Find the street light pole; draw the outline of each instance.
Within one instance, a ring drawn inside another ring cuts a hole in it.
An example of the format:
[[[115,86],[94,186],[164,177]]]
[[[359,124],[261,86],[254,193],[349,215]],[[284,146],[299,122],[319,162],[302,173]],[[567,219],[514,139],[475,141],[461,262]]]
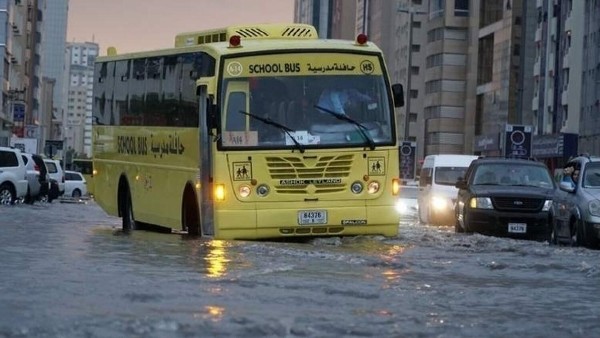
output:
[[[407,61],[408,65],[407,70],[406,91],[405,100],[405,110],[404,133],[404,139],[409,141],[409,130],[411,106],[411,90],[412,68],[412,55],[413,33],[413,26],[414,14],[426,14],[426,12],[420,11],[415,10],[412,6],[407,8],[400,5],[397,10],[398,12],[407,13],[409,14],[409,27],[408,50],[408,54]]]

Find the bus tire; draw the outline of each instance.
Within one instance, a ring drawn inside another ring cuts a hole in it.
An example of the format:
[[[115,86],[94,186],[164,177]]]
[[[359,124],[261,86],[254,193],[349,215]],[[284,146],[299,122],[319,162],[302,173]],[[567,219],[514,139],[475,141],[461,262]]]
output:
[[[130,192],[129,189],[126,189],[125,196],[123,196],[123,201],[121,204],[122,208],[121,212],[122,218],[122,230],[127,231],[136,230],[136,223],[133,212]]]
[[[193,189],[188,186],[185,190],[182,203],[182,214],[181,218],[182,222],[182,231],[187,232],[188,235],[193,236],[201,236],[200,225],[199,210],[197,201]]]

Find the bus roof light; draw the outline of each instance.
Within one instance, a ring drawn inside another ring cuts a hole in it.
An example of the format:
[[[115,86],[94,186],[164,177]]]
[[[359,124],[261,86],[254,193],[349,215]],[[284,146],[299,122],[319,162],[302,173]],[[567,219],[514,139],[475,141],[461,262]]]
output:
[[[229,47],[235,48],[236,47],[240,47],[241,43],[241,37],[238,35],[232,35],[229,39]]]
[[[368,41],[368,38],[366,34],[362,33],[356,37],[356,40],[357,44],[361,45],[365,45]]]

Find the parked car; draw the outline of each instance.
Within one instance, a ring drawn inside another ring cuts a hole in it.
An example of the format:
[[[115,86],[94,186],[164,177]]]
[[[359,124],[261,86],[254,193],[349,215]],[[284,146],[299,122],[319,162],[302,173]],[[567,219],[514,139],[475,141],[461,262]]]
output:
[[[56,181],[58,185],[58,195],[61,196],[65,193],[65,179],[64,172],[60,163],[58,160],[50,159],[44,159],[50,178]]]
[[[418,220],[418,187],[415,185],[402,185],[400,188],[399,196],[396,202],[396,209],[400,216],[401,221],[414,221]]]
[[[82,197],[87,195],[88,193],[86,180],[83,175],[79,172],[67,170],[65,172],[65,196],[70,196],[76,198]]]
[[[559,180],[559,187],[555,192],[553,199],[551,243],[583,246],[593,248],[599,246],[600,230],[600,157],[584,156],[573,158],[565,165],[565,169]]]
[[[455,232],[478,232],[484,234],[543,240],[548,240],[550,236],[550,212],[555,185],[550,172],[545,164],[533,160],[512,158],[480,158],[472,162],[467,171],[464,179],[458,181],[456,186],[459,190],[455,211]]]
[[[48,193],[49,187],[49,175],[44,161],[41,156],[36,154],[22,153],[21,155],[25,164],[27,172],[28,188],[27,194],[24,199],[24,203],[32,204],[37,200],[45,199]]]
[[[7,205],[14,204],[17,200],[26,196],[28,187],[28,182],[26,176],[27,171],[19,149],[7,147],[0,147],[0,205]]]

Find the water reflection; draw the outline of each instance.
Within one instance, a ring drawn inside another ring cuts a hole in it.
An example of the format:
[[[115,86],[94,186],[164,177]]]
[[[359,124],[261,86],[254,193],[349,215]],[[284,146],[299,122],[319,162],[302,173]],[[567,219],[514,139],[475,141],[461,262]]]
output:
[[[225,312],[225,308],[223,307],[218,306],[214,305],[208,305],[204,307],[204,311],[203,313],[195,314],[194,317],[197,318],[205,320],[209,320],[213,322],[218,322],[222,320],[224,316]]]
[[[230,261],[226,256],[226,246],[223,240],[212,240],[207,243],[208,249],[207,253],[204,259],[206,263],[207,276],[211,278],[217,278],[221,277],[225,275],[227,271],[227,266]]]

